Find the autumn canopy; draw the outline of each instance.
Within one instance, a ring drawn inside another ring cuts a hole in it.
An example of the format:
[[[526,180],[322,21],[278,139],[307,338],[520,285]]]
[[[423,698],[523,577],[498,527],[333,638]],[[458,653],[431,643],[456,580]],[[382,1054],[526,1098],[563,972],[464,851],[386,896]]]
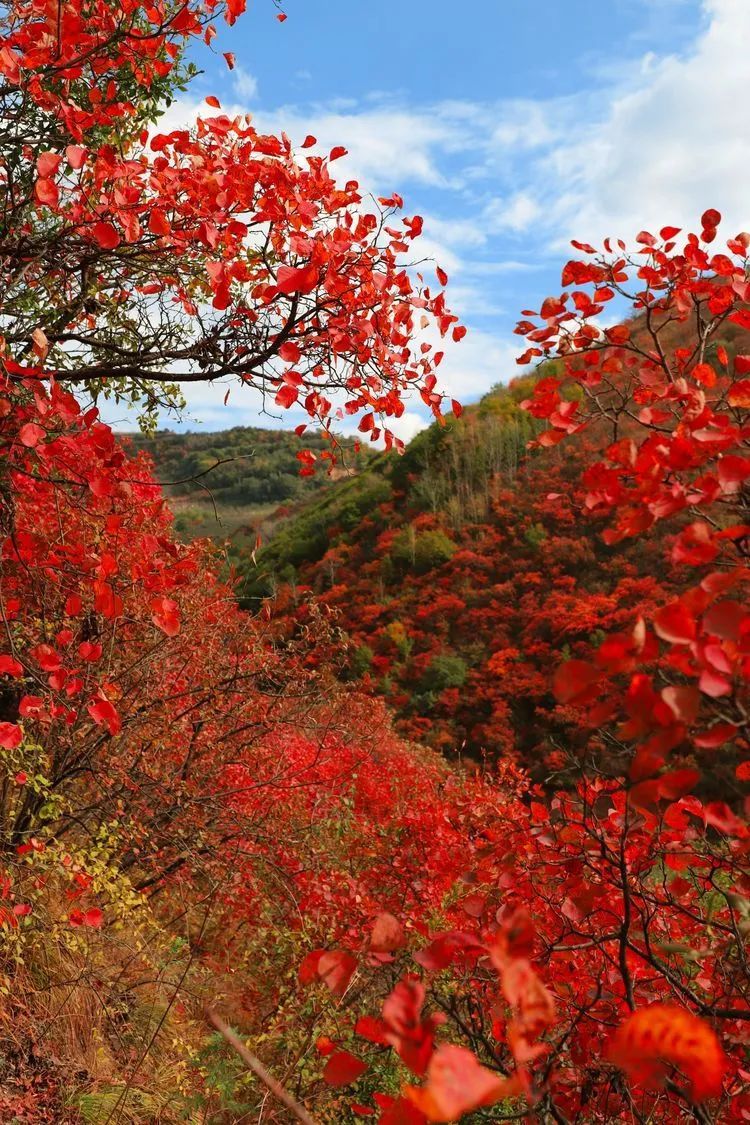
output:
[[[391,426],[415,395],[457,442],[503,425],[444,398],[439,339],[461,340],[465,330],[446,303],[444,270],[412,264],[422,224],[397,195],[373,200],[335,174],[341,147],[321,154],[315,139],[265,135],[209,98],[210,114],[165,135],[157,118],[191,71],[185,55],[192,40],[210,45],[245,5],[18,0],[0,11],[0,554],[0,993],[0,1118],[35,1122],[352,1121],[725,1122],[750,1121],[749,848],[748,801],[750,317],[749,234],[726,231],[708,209],[693,234],[670,227],[597,248],[580,242],[562,272],[562,291],[521,316],[524,373],[506,392],[518,413],[526,491],[493,469],[482,509],[448,523],[436,503],[406,518],[381,498],[314,562],[338,575],[316,601],[286,587],[251,615],[208,541],[181,542],[154,470],[101,420],[103,402],[136,403],[146,426],[191,383],[221,380],[231,395],[257,394],[280,410],[303,410],[298,458],[303,475],[337,461],[336,423],[354,417],[362,440],[403,453]],[[434,645],[449,638],[482,651],[483,679],[439,658]],[[450,759],[459,724],[475,739],[470,768]],[[370,652],[367,675],[354,676],[343,630]],[[469,586],[487,597],[475,622],[466,619]],[[306,427],[323,431],[322,457],[306,452]],[[430,697],[435,719],[416,713],[416,693]],[[585,544],[595,590],[579,576]]]

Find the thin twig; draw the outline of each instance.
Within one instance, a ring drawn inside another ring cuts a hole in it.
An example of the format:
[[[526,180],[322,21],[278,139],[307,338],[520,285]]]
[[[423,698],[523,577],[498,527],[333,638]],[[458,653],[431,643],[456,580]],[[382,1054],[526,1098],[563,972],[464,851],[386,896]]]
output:
[[[307,1125],[317,1125],[316,1121],[300,1103],[296,1101],[268,1071],[256,1056],[252,1054],[232,1029],[209,1007],[205,1011],[206,1020],[213,1026],[238,1055],[248,1068],[273,1095],[300,1121]]]

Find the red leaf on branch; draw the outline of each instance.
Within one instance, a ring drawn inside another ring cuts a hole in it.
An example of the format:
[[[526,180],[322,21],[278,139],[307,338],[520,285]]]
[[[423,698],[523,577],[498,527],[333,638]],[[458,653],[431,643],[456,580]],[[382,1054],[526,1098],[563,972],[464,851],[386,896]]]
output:
[[[319,269],[312,263],[307,266],[298,268],[287,266],[280,266],[277,271],[276,284],[279,291],[287,295],[291,295],[295,293],[306,294],[311,292],[318,285]]]
[[[298,399],[299,393],[296,387],[286,385],[282,385],[279,389],[275,397],[275,403],[285,409],[290,408]]]
[[[173,637],[180,633],[181,625],[178,605],[174,600],[164,597],[159,597],[152,600],[151,605],[153,622],[166,636]]]
[[[106,726],[112,736],[116,735],[120,730],[122,725],[120,717],[113,704],[108,700],[99,698],[88,704],[88,711],[91,716],[98,725]]]
[[[94,224],[91,228],[91,233],[94,239],[102,249],[113,250],[119,246],[121,240],[118,232],[112,223],[103,221]]]
[[[24,669],[20,662],[11,656],[5,654],[0,656],[0,675],[6,675],[18,678],[24,674]]]
[[[695,639],[697,631],[695,617],[683,602],[677,601],[659,609],[654,617],[654,629],[660,638],[674,644],[688,644]]]
[[[22,444],[29,448],[35,448],[45,436],[45,431],[42,427],[35,423],[26,423],[19,431],[19,439]]]

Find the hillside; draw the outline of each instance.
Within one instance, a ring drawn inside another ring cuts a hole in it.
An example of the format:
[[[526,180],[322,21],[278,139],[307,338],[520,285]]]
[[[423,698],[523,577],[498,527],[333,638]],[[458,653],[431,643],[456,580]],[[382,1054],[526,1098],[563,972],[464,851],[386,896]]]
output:
[[[0,9],[0,118],[3,122],[0,389],[0,1125],[623,1125],[750,1125],[750,295],[750,236],[707,204],[696,227],[572,245],[582,257],[552,265],[574,213],[591,234],[623,210],[611,189],[631,167],[627,208],[679,210],[707,190],[741,210],[742,154],[716,160],[725,99],[703,106],[716,74],[734,91],[743,27],[715,5],[698,39],[651,18],[593,28],[565,10],[549,36],[546,5],[486,5],[462,21],[436,3],[384,39],[371,7],[236,0],[125,7],[96,0],[10,1]],[[122,440],[105,419],[134,411],[147,432],[168,402],[207,403],[220,384],[225,397],[254,394],[297,436],[255,429]],[[539,366],[467,407],[517,309],[526,363]],[[622,109],[627,62],[610,45],[643,42],[654,39],[654,66],[632,71],[653,97]],[[436,423],[405,448],[394,431],[421,401]],[[330,428],[339,426],[385,454],[338,448]],[[477,64],[475,43],[486,43],[495,68]]]
[[[415,437],[402,458],[378,457],[356,479],[340,482],[308,503],[257,555],[257,562],[241,561],[243,604],[252,609],[270,595],[281,634],[291,638],[307,626],[312,604],[331,608],[349,643],[342,676],[366,691],[384,697],[395,712],[400,733],[444,752],[477,758],[519,755],[542,780],[566,771],[582,736],[563,722],[550,690],[550,672],[559,656],[583,653],[606,633],[623,627],[664,597],[656,561],[664,544],[658,535],[647,545],[609,547],[600,539],[601,523],[586,515],[576,481],[592,454],[592,437],[568,443],[563,449],[526,454],[537,423],[520,406],[534,380],[527,378],[497,389],[442,428],[436,425]]]
[[[357,472],[372,456],[366,449],[356,453],[352,439],[341,439],[341,461],[330,475],[323,471],[306,478],[300,477],[298,453],[303,449],[310,449],[319,457],[330,448],[318,432],[312,431],[301,438],[288,431],[246,427],[234,427],[226,431],[177,433],[166,430],[151,435],[127,434],[125,441],[136,451],[145,453],[152,461],[157,478],[166,484],[164,489],[175,515],[175,527],[183,539],[207,536],[222,541],[230,539],[232,551],[249,545],[251,550],[259,531],[265,538],[285,515],[287,507],[326,491],[333,481]]]

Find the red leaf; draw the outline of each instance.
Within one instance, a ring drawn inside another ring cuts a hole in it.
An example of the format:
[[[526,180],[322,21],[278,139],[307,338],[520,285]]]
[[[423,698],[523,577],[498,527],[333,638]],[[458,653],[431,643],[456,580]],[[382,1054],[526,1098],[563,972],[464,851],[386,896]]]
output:
[[[98,908],[93,908],[85,912],[78,909],[73,910],[69,913],[68,918],[69,924],[74,927],[82,927],[99,928],[102,926],[104,917],[102,911]]]
[[[744,822],[738,818],[725,802],[716,801],[704,806],[703,814],[705,823],[728,835],[733,835],[745,838],[748,834],[748,830]]]
[[[738,731],[738,727],[731,723],[725,722],[721,723],[717,723],[702,734],[694,736],[693,740],[696,746],[708,749],[715,748],[734,738]]]
[[[457,931],[451,931],[437,936],[429,945],[414,954],[414,960],[429,971],[441,971],[449,966],[463,953],[475,957],[485,949],[478,940],[471,935]]]
[[[166,635],[172,637],[178,635],[181,627],[178,603],[164,596],[151,600],[152,622]]]
[[[3,749],[12,750],[22,743],[23,733],[20,727],[13,723],[5,722],[0,722],[0,745]]]
[[[696,638],[696,623],[693,614],[682,602],[676,601],[658,610],[654,618],[654,628],[657,634],[661,639],[676,644],[688,644]]]
[[[280,266],[277,271],[276,284],[280,292],[289,295],[296,293],[309,293],[317,286],[319,274],[318,267],[311,263],[304,267],[296,268],[288,266]]]
[[[368,1065],[347,1051],[339,1051],[330,1056],[323,1071],[323,1080],[330,1086],[345,1086],[354,1082],[368,1070]]]
[[[150,232],[158,236],[165,236],[170,234],[171,230],[171,225],[165,214],[161,210],[153,209],[150,215],[148,224]]]
[[[285,409],[290,408],[298,399],[299,393],[297,388],[289,385],[282,385],[279,389],[275,397],[275,403]]]
[[[19,661],[9,655],[5,654],[0,656],[0,675],[6,675],[18,678],[22,676],[24,672],[23,667]]]
[[[299,345],[291,341],[285,341],[278,350],[279,357],[286,362],[293,363],[297,363],[301,357],[302,353]]]
[[[442,1013],[433,1013],[422,1019],[422,1008],[425,998],[425,988],[416,977],[410,976],[398,982],[384,1002],[382,1032],[384,1041],[393,1046],[404,1063],[417,1075],[423,1076],[432,1054],[436,1029],[446,1020]]]
[[[718,227],[721,221],[721,213],[714,209],[708,209],[703,214],[701,218],[701,225],[704,230],[709,230]]]
[[[383,1021],[371,1016],[363,1016],[357,1022],[355,1026],[355,1033],[370,1042],[379,1045],[387,1045],[389,1042],[387,1025]]]
[[[750,379],[739,379],[730,389],[726,401],[732,406],[738,406],[742,409],[750,409]]]
[[[298,971],[298,976],[299,982],[303,985],[308,985],[318,979],[318,969],[321,958],[325,950],[316,950],[309,953],[305,956],[300,964]]]
[[[480,1108],[496,1104],[500,1100],[520,1091],[516,1080],[501,1077],[482,1066],[471,1051],[459,1046],[444,1044],[436,1050],[430,1062],[427,1074],[427,1082],[422,1088],[406,1086],[404,1094],[425,1116],[429,1122],[455,1122],[463,1115]]]
[[[709,633],[724,640],[738,640],[740,636],[742,623],[746,616],[745,608],[738,602],[730,600],[722,600],[714,604],[705,612],[702,622],[704,629]]]
[[[661,697],[677,720],[691,726],[697,718],[700,702],[700,693],[697,688],[689,686],[671,686],[662,690]]]
[[[601,679],[601,673],[592,664],[576,659],[564,662],[556,669],[553,680],[553,691],[556,699],[563,704],[575,702],[584,698]]]
[[[677,800],[693,790],[700,778],[700,773],[692,768],[672,771],[658,778],[660,798],[668,800]]]
[[[392,952],[404,946],[406,942],[403,926],[393,915],[387,912],[383,912],[377,916],[373,925],[370,940],[370,949],[376,952]]]
[[[122,723],[117,711],[111,702],[105,699],[100,698],[93,701],[88,704],[88,711],[91,716],[98,725],[103,725],[107,727],[111,735],[115,735],[120,731]]]
[[[405,1098],[399,1097],[388,1104],[379,1118],[379,1125],[424,1125],[428,1118],[411,1102]]]
[[[115,249],[121,242],[120,236],[113,224],[109,222],[97,222],[92,226],[91,231],[93,237],[100,247],[107,250]]]
[[[40,426],[34,423],[28,423],[21,427],[18,435],[19,439],[23,445],[29,448],[35,447],[45,437],[45,430]]]
[[[716,374],[713,368],[708,363],[702,363],[697,365],[692,371],[692,375],[695,380],[706,387],[711,387],[715,385],[716,381]]]
[[[213,108],[221,108],[220,102],[216,96],[212,95],[208,95],[204,99],[207,105]]]
[[[53,207],[57,205],[59,200],[59,191],[57,185],[50,179],[41,178],[36,181],[35,188],[35,196],[40,203]]]
[[[347,149],[342,146],[335,146],[331,151],[329,155],[329,160],[334,161],[341,158],[347,154]]]
[[[37,158],[36,165],[38,176],[42,179],[52,179],[56,174],[61,163],[61,157],[58,153],[49,152],[40,154]]]
[[[721,458],[718,465],[718,473],[719,479],[727,492],[737,492],[736,486],[742,484],[750,475],[750,459],[740,456],[728,455]]]
[[[323,981],[334,995],[341,996],[345,993],[351,979],[357,967],[357,960],[347,952],[334,950],[323,953],[318,961],[317,972],[318,977]]]
[[[78,171],[85,164],[88,154],[88,150],[80,146],[74,145],[68,145],[65,150],[66,154],[66,159],[71,168]]]

